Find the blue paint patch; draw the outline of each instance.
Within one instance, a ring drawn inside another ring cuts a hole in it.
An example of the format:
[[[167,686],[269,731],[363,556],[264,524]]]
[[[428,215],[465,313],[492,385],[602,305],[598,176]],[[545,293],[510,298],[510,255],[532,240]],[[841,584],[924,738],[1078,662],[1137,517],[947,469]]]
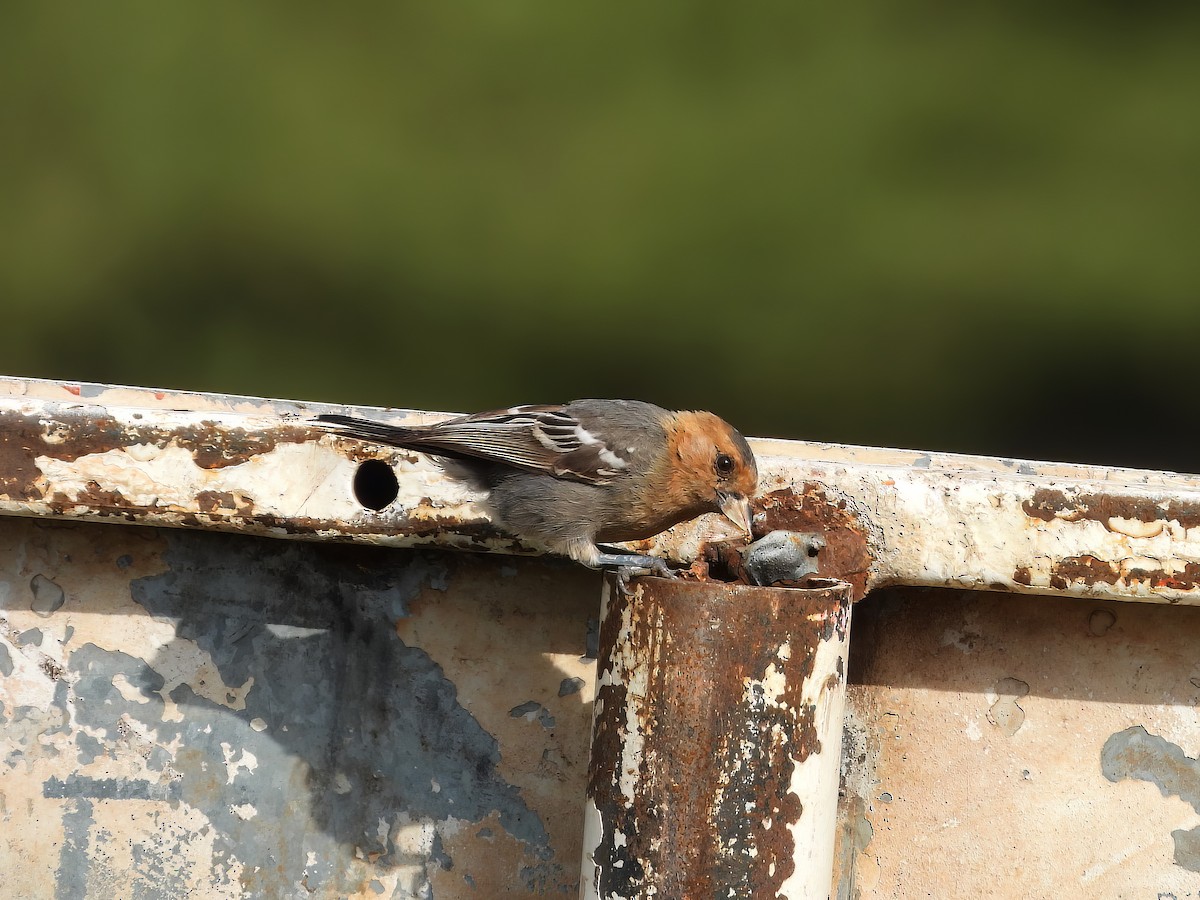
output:
[[[531,700],[510,709],[509,716],[513,718],[524,718],[528,721],[532,721],[536,718],[543,727],[549,729],[554,727],[556,723],[555,717],[543,706],[535,701]]]
[[[157,844],[147,847],[135,844],[131,848],[132,870],[139,879],[133,884],[132,900],[157,900],[161,898],[181,898],[191,895],[189,877],[195,866],[186,855],[178,852],[178,847],[160,848]],[[183,837],[181,843],[186,845],[191,842],[189,837]]]
[[[43,638],[43,634],[40,628],[31,628],[19,634],[16,642],[20,646],[40,645]]]
[[[25,705],[13,708],[11,719],[5,726],[5,736],[14,747],[3,760],[3,764],[9,768],[15,768],[23,762],[31,763],[36,760],[57,758],[60,754],[54,742],[40,741],[41,736],[69,733],[72,727],[67,706],[70,688],[65,680],[60,680],[56,685],[50,704],[45,708]]]
[[[1126,779],[1140,780],[1154,784],[1164,797],[1176,796],[1193,806],[1200,813],[1200,760],[1189,757],[1179,746],[1159,736],[1150,734],[1140,725],[1114,734],[1106,741],[1101,753],[1102,774],[1113,783]],[[1189,830],[1178,829],[1171,832],[1175,847],[1174,861],[1177,866],[1200,873],[1200,827]]]
[[[429,856],[429,861],[436,864],[443,870],[448,871],[453,868],[453,863],[452,859],[445,850],[441,834],[438,833],[433,836],[431,843],[431,848]]]
[[[30,589],[32,596],[30,603],[30,609],[39,616],[45,618],[49,617],[65,604],[65,592],[56,582],[39,573],[33,576],[30,582]]]
[[[94,763],[97,758],[109,756],[108,750],[103,743],[85,732],[80,731],[75,734],[75,743],[79,750],[77,759],[80,766],[86,766]]]
[[[55,887],[55,900],[84,900],[87,895],[89,864],[90,833],[93,823],[93,804],[88,799],[75,799],[63,817],[63,838]]]
[[[74,730],[70,718],[69,707],[71,700],[71,687],[67,681],[59,679],[55,684],[55,688],[47,718],[47,723],[42,732],[43,735],[48,736],[59,734],[69,734]]]
[[[169,782],[165,784],[133,779],[98,779],[74,774],[65,779],[51,777],[43,784],[43,797],[56,799],[79,798],[110,800],[141,800],[174,801],[180,799],[181,787],[178,782]]]
[[[558,691],[558,697],[563,697],[579,693],[586,682],[582,678],[576,677],[571,677],[565,678],[561,681]]]
[[[14,669],[14,665],[6,645],[0,643],[0,676],[7,677],[11,675]]]
[[[599,619],[594,617],[590,617],[587,621],[587,625],[585,637],[585,649],[580,661],[589,662],[593,662],[598,658],[599,648]]]
[[[203,812],[213,827],[212,884],[253,896],[290,896],[302,879],[310,891],[342,895],[362,891],[378,866],[412,865],[379,830],[381,820],[398,829],[400,817],[422,822],[479,821],[494,815],[509,834],[525,843],[536,881],[561,880],[564,868],[556,861],[543,823],[498,771],[499,745],[458,702],[456,687],[428,654],[399,640],[394,623],[423,588],[447,585],[446,565],[438,555],[334,545],[299,544],[193,531],[185,535],[165,534],[167,571],[133,581],[130,595],[157,619],[171,622],[180,641],[193,642],[210,655],[225,683],[234,686],[255,679],[244,709],[235,711],[198,695],[185,683],[170,693],[185,720],[163,722],[162,675],[174,648],[146,661],[85,643],[70,655],[76,722],[103,737],[85,745],[92,756],[123,739],[122,718],[140,724],[154,746],[147,763],[151,771],[172,771],[171,797]],[[48,785],[49,791],[106,792],[110,800],[148,789],[149,782],[66,781]],[[426,867],[451,865],[438,836],[426,861]],[[127,701],[111,682],[121,674],[145,702]],[[226,874],[235,859],[244,865],[241,882],[231,885]],[[179,896],[166,890],[152,896]]]

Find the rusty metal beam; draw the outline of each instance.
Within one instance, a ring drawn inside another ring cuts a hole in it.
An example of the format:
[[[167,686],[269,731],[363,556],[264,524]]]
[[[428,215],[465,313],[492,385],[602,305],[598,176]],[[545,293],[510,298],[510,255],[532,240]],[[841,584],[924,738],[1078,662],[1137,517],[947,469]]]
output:
[[[647,897],[755,897],[826,898],[832,877],[851,586],[838,581],[807,589],[640,579],[632,595],[607,590],[603,607],[584,844],[583,897],[610,900]]]
[[[429,545],[519,553],[526,549],[491,525],[471,494],[424,457],[322,435],[302,424],[313,414],[347,407],[9,378],[0,380],[0,513],[228,530],[295,538],[345,540],[398,546]],[[830,538],[820,572],[852,581],[858,595],[878,585],[909,584],[1200,604],[1200,478],[1188,475],[809,443],[754,440],[762,477],[754,524],[759,534],[775,529],[824,533]],[[642,548],[686,562],[705,557],[714,541],[729,534],[719,519],[710,516],[672,530]],[[431,421],[432,413],[354,408],[350,412],[393,421]],[[396,497],[378,510],[368,507],[394,490]]]

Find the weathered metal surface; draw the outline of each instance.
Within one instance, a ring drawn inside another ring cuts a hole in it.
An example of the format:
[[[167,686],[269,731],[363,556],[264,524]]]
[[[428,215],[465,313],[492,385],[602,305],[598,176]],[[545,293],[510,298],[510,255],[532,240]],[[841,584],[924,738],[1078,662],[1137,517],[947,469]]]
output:
[[[841,900],[980,897],[1005,898],[1196,898],[1200,888],[1200,609],[923,589],[894,589],[874,594],[856,606],[848,692],[837,897]]]
[[[601,579],[576,566],[471,555],[275,541],[227,534],[0,518],[0,823],[0,898],[138,897],[153,900],[193,897],[559,897],[577,893],[594,665],[588,622],[595,617]]]
[[[0,513],[231,530],[277,536],[344,540],[398,546],[431,545],[522,553],[520,545],[490,525],[471,494],[424,457],[322,435],[302,424],[309,416],[345,407],[0,378]],[[828,540],[821,571],[854,582],[858,594],[890,583],[1200,603],[1200,478],[1184,475],[808,443],[753,440],[760,462],[761,494],[754,511],[756,535],[775,529],[822,532]],[[718,516],[705,516],[640,547],[685,563],[704,558],[715,541],[731,533]],[[377,460],[394,469],[396,498],[377,510],[371,497],[356,500],[354,484],[362,466]],[[435,414],[355,408],[353,414],[398,421],[431,421]]]
[[[498,533],[472,505],[470,492],[448,479],[434,463],[418,455],[323,437],[300,418],[230,412],[156,411],[90,404],[0,400],[0,512],[238,531],[274,536],[346,538],[386,545],[415,545],[435,541],[445,546],[515,548],[512,539]],[[362,466],[381,459],[397,471],[397,497],[385,513],[365,507],[355,496],[355,478]]]
[[[608,591],[602,616],[592,759],[589,777],[583,896],[592,898],[827,897],[831,880],[837,783],[851,589],[843,582],[806,590],[641,578],[630,595]]]
[[[814,530],[813,515],[842,517],[837,529],[851,540],[832,540],[823,555],[823,572],[837,573],[866,589],[901,584],[1192,603],[1200,602],[1200,481],[1191,476],[1020,463],[965,456],[924,456],[908,467],[898,464],[900,453],[835,447],[839,461],[794,458],[785,462],[769,450],[789,446],[757,441],[755,450],[767,454],[760,511],[755,517],[756,534],[761,519],[788,530]],[[777,504],[790,511],[788,517],[770,515]]]
[[[471,496],[423,457],[316,435],[301,423],[320,411],[429,422],[433,414],[0,377],[0,515],[0,607],[0,897],[175,896],[556,896],[576,890],[593,665],[584,648],[601,580],[593,573],[555,562],[260,540],[250,534],[374,544],[524,551],[488,523]],[[846,578],[858,599],[874,587],[905,584],[1071,595],[1079,599],[891,588],[857,609],[839,827],[790,839],[802,852],[838,835],[838,897],[1200,897],[1200,668],[1200,611],[1103,602],[1104,598],[1200,603],[1200,480],[1194,476],[794,442],[754,441],[763,476],[754,523],[758,536],[776,529],[820,534],[817,572]],[[737,555],[717,541],[731,532],[714,516],[642,545],[656,553],[736,573]],[[723,868],[728,877],[777,876],[747,853]],[[762,795],[750,798],[782,819],[795,808],[787,794]],[[654,744],[627,779],[671,763]],[[773,819],[760,855],[781,854],[787,837]],[[718,833],[758,843],[764,835],[747,819]],[[655,809],[637,824],[696,829]],[[654,741],[682,721],[674,716],[647,720]],[[77,520],[179,526],[186,529],[95,527]],[[593,813],[588,849],[604,836]],[[741,660],[778,649],[743,646]],[[744,719],[726,734],[749,735]]]

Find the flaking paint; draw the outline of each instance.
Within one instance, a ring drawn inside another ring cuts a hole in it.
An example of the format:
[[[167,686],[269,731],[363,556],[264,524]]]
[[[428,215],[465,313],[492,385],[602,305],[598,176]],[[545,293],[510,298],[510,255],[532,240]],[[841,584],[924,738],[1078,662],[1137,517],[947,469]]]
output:
[[[603,621],[585,843],[585,897],[702,896],[823,897],[828,893],[832,869],[832,823],[841,728],[841,702],[851,586],[846,584],[807,590],[642,579],[630,595],[609,591]]]
[[[847,698],[849,738],[844,762],[838,895],[859,900],[984,896],[1009,900],[1037,897],[1189,897],[1200,893],[1200,872],[1193,871],[1190,847],[1200,825],[1195,760],[1200,749],[1200,675],[1194,650],[1200,643],[1200,609],[965,591],[891,589],[874,593],[856,605]]]
[[[454,896],[471,882],[493,896],[561,896],[574,890],[578,876],[577,798],[583,791],[590,689],[557,697],[564,677],[591,681],[584,654],[588,614],[599,583],[591,573],[569,570],[544,597],[540,623],[531,630],[526,590],[542,575],[496,561],[364,548],[316,547],[230,535],[34,522],[0,518],[0,577],[5,585],[0,644],[12,667],[0,683],[0,814],[5,817],[0,869],[21,874],[54,896],[90,896],[105,886],[114,896]],[[501,699],[509,709],[512,696],[537,697],[562,724],[553,730],[508,719],[508,731],[482,724]],[[62,585],[66,602],[46,618],[34,614],[30,577],[34,570]],[[485,603],[492,628],[443,647],[453,614],[469,618]],[[526,665],[514,667],[506,654],[517,647]],[[511,866],[495,868],[499,846]],[[542,644],[547,656],[527,653]]]
[[[430,421],[436,414],[0,378],[0,513],[70,517],[403,546],[428,545],[514,553],[528,550],[490,524],[470,493],[419,454],[391,451],[318,433],[303,423],[313,413],[341,411],[401,422]],[[1188,475],[798,442],[752,441],[760,462],[760,497],[755,509],[755,529],[826,530],[831,541],[821,561],[829,573],[855,582],[859,594],[882,585],[909,584],[1189,603],[1200,601],[1200,480]],[[731,532],[715,515],[676,527],[637,548],[692,564]],[[397,470],[400,495],[379,513],[359,507],[348,489],[359,461],[381,458]],[[1080,569],[1083,558],[1098,562]]]

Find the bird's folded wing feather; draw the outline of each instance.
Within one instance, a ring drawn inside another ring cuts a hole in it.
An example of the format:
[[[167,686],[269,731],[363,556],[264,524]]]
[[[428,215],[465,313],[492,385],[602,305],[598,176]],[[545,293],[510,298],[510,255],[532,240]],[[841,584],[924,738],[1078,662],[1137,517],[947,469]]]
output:
[[[467,457],[549,474],[556,477],[588,483],[602,484],[621,474],[628,466],[627,459],[600,436],[592,433],[562,406],[524,406],[464,416],[422,428],[391,427],[376,424],[370,429],[352,427],[343,420],[339,423],[330,416],[321,419],[338,426],[337,430],[353,436],[455,458]]]
[[[475,414],[439,424],[431,429],[430,442],[484,459],[548,473],[557,477],[592,483],[606,483],[627,469],[627,460],[610,446],[603,437],[591,432],[562,406],[523,406],[499,411]]]

